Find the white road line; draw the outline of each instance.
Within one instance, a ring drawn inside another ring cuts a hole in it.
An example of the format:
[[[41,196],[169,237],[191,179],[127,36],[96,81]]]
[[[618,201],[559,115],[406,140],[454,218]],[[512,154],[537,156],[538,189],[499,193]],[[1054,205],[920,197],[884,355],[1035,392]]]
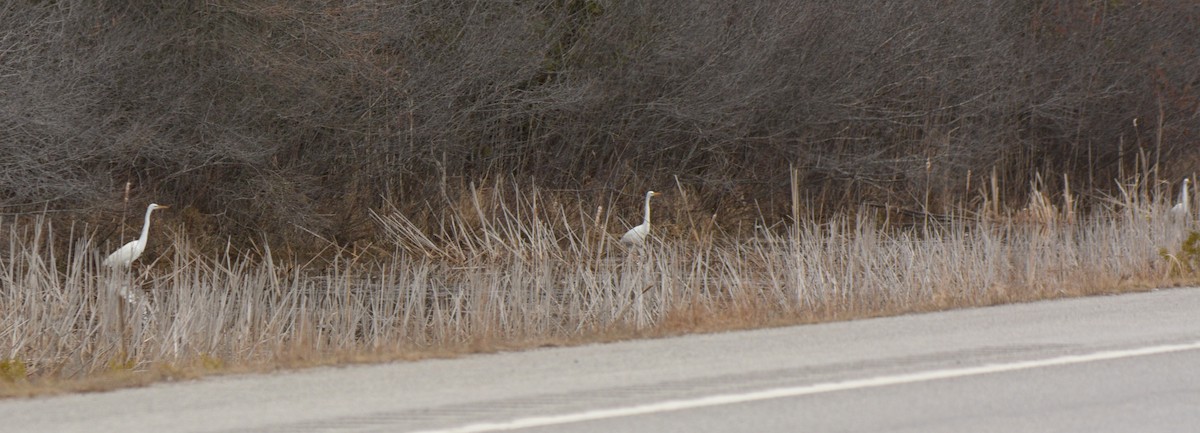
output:
[[[736,394],[725,394],[624,407],[594,410],[566,414],[521,418],[502,422],[473,424],[445,429],[421,431],[416,433],[475,433],[503,431],[640,415],[790,397],[928,381],[1019,370],[1066,365],[1185,351],[1200,349],[1200,341],[1185,344],[1163,345],[1124,350],[1118,350],[1034,360],[912,373],[772,389]]]

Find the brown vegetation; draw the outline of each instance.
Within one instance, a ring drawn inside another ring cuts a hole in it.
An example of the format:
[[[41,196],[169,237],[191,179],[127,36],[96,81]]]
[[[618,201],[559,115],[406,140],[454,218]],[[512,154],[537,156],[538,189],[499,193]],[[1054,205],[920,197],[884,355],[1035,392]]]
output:
[[[298,247],[317,236],[344,245],[376,235],[367,213],[391,201],[428,229],[443,211],[441,196],[462,194],[469,184],[512,178],[561,198],[637,209],[630,197],[679,182],[691,191],[696,210],[726,224],[788,215],[788,167],[797,167],[807,214],[827,216],[866,204],[913,213],[943,214],[977,205],[974,189],[996,173],[1006,205],[1020,206],[1034,173],[1043,173],[1047,189],[1061,192],[1064,174],[1085,199],[1107,190],[1143,163],[1160,179],[1179,180],[1199,163],[1200,6],[1192,2],[1157,1],[1003,0],[982,5],[919,0],[812,2],[557,0],[506,2],[344,2],[258,0],[101,2],[70,0],[54,2],[8,2],[0,10],[0,202],[9,213],[50,209],[106,226],[120,219],[122,189],[131,181],[136,203],[170,203],[182,210],[173,223],[194,234],[232,235],[237,243],[263,236]]]
[[[1143,289],[1195,280],[1200,261],[1196,246],[1200,235],[1167,214],[1168,203],[1150,201],[1144,194],[1130,196],[1078,223],[1068,223],[1060,210],[1039,209],[1035,215],[1057,214],[1043,220],[1021,221],[952,218],[914,227],[893,227],[881,213],[752,230],[752,236],[736,238],[712,233],[721,229],[707,222],[688,227],[686,235],[661,235],[642,248],[625,251],[607,231],[610,214],[554,204],[533,192],[510,191],[502,185],[472,192],[478,199],[445,216],[440,231],[424,232],[396,210],[375,215],[394,253],[385,258],[338,249],[329,265],[276,258],[268,246],[246,253],[206,250],[175,234],[168,259],[130,272],[104,268],[86,235],[78,233],[71,251],[61,252],[48,222],[29,221],[7,224],[11,241],[0,262],[0,396],[74,389],[99,389],[222,372],[361,361],[416,358],[470,352],[841,319]],[[136,294],[131,304],[118,295],[127,286]]]
[[[64,380],[83,390],[245,368],[415,356],[857,317],[1097,293],[1194,281],[1200,262],[1193,220],[1166,217],[1175,186],[1200,163],[1200,5],[1168,1],[999,0],[983,5],[925,0],[809,2],[634,1],[612,0],[330,2],[259,0],[85,2],[66,0],[0,4],[0,246],[0,395],[29,393]],[[139,265],[129,275],[99,267],[100,257],[140,228],[130,223],[150,201],[171,204]],[[645,250],[625,251],[612,238],[639,220],[642,193],[649,189],[666,192],[655,204],[654,235]],[[149,308],[114,297],[129,286]]]

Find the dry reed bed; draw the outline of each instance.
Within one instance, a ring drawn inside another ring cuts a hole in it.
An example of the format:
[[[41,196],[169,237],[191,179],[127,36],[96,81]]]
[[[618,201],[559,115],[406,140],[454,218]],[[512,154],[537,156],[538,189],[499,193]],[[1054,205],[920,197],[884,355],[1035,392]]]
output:
[[[912,228],[894,228],[866,214],[825,223],[806,222],[779,230],[760,229],[751,237],[734,240],[698,229],[685,239],[659,239],[644,248],[626,251],[611,241],[608,215],[544,203],[534,193],[508,205],[479,195],[461,213],[447,216],[439,231],[426,234],[395,212],[375,216],[390,235],[396,253],[368,258],[344,253],[321,267],[275,260],[268,247],[250,254],[202,252],[177,235],[166,257],[148,258],[133,273],[113,272],[98,266],[100,254],[79,231],[65,230],[73,243],[68,251],[56,251],[55,228],[41,221],[3,221],[8,247],[0,256],[0,384],[81,379],[121,371],[149,371],[163,366],[200,364],[211,368],[268,363],[298,356],[314,359],[348,353],[399,353],[447,348],[479,349],[489,342],[517,346],[525,342],[602,340],[621,333],[663,334],[719,326],[736,327],[885,314],[1110,291],[1120,287],[1169,284],[1172,268],[1159,250],[1177,251],[1188,230],[1185,223],[1169,219],[1165,203],[1139,203],[1098,212],[1073,224],[1018,224],[1010,221],[964,218]],[[120,287],[133,287],[145,307],[130,305],[115,295]]]

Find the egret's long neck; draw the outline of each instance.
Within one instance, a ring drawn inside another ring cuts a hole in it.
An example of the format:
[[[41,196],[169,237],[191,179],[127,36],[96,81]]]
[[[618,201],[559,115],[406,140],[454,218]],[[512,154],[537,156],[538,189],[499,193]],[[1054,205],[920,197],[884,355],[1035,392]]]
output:
[[[150,222],[151,214],[154,209],[152,208],[148,208],[145,215],[143,227],[140,236],[138,240],[139,243],[145,243],[147,239],[150,226]]]
[[[644,214],[644,223],[649,226],[650,220],[650,203],[651,195],[647,194],[645,199]]]
[[[1190,206],[1190,199],[1188,187],[1189,183],[1186,178],[1182,185],[1180,192],[1179,201],[1178,205],[1180,205],[1186,208]]]
[[[1188,186],[1189,182],[1185,182],[1183,186],[1182,195],[1181,200],[1184,205],[1185,209],[1190,208],[1190,195],[1188,191]]]

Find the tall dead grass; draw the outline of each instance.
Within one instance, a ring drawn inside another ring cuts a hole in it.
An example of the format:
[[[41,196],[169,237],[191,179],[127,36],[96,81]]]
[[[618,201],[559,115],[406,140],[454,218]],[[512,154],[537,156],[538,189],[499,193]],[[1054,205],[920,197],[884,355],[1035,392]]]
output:
[[[88,229],[59,229],[40,219],[1,221],[7,246],[0,253],[0,387],[194,366],[217,370],[238,366],[325,359],[352,354],[391,354],[476,350],[560,341],[595,341],[638,333],[645,335],[877,315],[1094,293],[1169,284],[1181,274],[1169,259],[1190,231],[1165,213],[1170,203],[1150,199],[1143,184],[1086,217],[1062,216],[1064,206],[1032,210],[1035,215],[1061,214],[1037,220],[995,216],[992,212],[896,227],[885,216],[867,211],[821,223],[807,221],[754,229],[752,236],[731,239],[710,222],[658,224],[653,241],[640,250],[623,250],[612,235],[626,228],[602,208],[566,207],[538,191],[497,187],[472,189],[434,231],[422,230],[397,211],[381,211],[373,216],[390,236],[387,251],[366,254],[343,251],[321,266],[278,259],[267,246],[251,252],[201,251],[182,236],[165,235],[172,246],[163,257],[144,257],[134,272],[113,272],[98,265],[101,257]],[[120,299],[121,288],[131,288],[139,305]],[[1041,193],[1035,206],[1051,206]]]

